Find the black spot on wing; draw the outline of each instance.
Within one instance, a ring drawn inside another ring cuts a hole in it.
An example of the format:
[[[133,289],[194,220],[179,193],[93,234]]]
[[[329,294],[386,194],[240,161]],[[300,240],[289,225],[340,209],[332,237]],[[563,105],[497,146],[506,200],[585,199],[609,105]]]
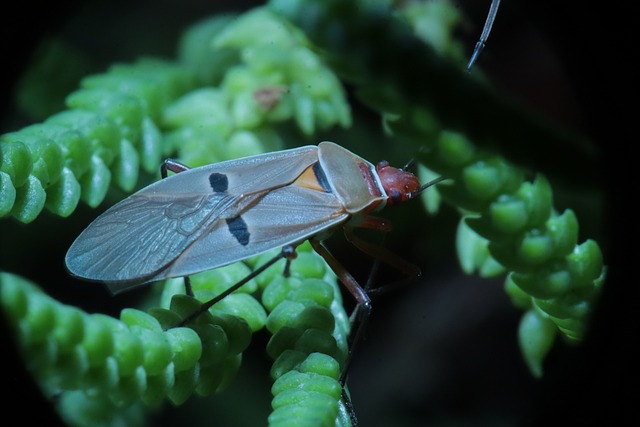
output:
[[[312,168],[318,182],[324,190],[325,192],[330,193],[331,193],[331,188],[325,173],[320,164],[320,162],[317,162],[313,164]]]
[[[228,188],[228,179],[226,175],[221,173],[213,173],[209,175],[209,179],[210,185],[214,192],[226,192]]]
[[[226,221],[230,232],[236,239],[241,245],[246,246],[249,242],[250,234],[246,224],[242,217],[238,216],[236,217],[227,219]]]

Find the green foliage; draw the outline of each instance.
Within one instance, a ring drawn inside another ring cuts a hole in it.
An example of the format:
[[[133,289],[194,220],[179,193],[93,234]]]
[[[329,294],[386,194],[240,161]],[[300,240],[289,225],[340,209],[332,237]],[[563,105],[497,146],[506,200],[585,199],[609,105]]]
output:
[[[72,213],[80,200],[95,208],[104,198],[112,179],[122,190],[131,191],[137,183],[140,161],[147,172],[155,171],[162,157],[161,136],[155,123],[168,103],[193,85],[193,79],[189,72],[174,64],[154,59],[143,59],[132,65],[115,65],[105,74],[87,77],[82,81],[81,88],[68,96],[66,102],[69,109],[54,115],[42,123],[0,136],[0,148],[2,152],[1,170],[7,183],[6,190],[2,192],[3,212],[25,223],[33,221],[45,207],[52,213],[65,217]]]
[[[571,165],[591,163],[589,142],[551,130],[498,95],[486,83],[462,73],[460,67],[439,57],[460,58],[461,49],[451,35],[460,15],[439,3],[410,4],[392,11],[380,2],[276,1],[238,16],[218,16],[199,22],[184,32],[177,61],[143,58],[131,64],[114,64],[105,73],[89,76],[66,99],[66,109],[39,123],[0,136],[0,216],[30,224],[44,209],[63,218],[71,215],[81,201],[93,208],[99,205],[113,186],[130,193],[137,185],[140,174],[155,174],[162,158],[171,156],[193,166],[284,148],[284,123],[297,128],[298,135],[315,137],[322,129],[353,126],[343,82],[351,84],[360,101],[383,118],[384,129],[400,144],[410,146],[427,169],[420,171],[424,177],[443,175],[449,179],[424,195],[429,210],[434,212],[441,200],[462,212],[456,240],[462,270],[489,278],[506,275],[505,288],[514,305],[524,311],[518,334],[523,355],[534,376],[542,376],[542,363],[558,334],[576,342],[584,337],[605,276],[602,253],[595,240],[578,241],[578,220],[573,210],[555,211],[551,177],[572,177]],[[117,319],[60,303],[44,294],[37,286],[13,274],[0,273],[1,301],[28,367],[49,396],[60,395],[58,408],[69,424],[142,424],[145,412],[167,400],[179,406],[193,395],[208,396],[229,387],[256,332],[266,329],[271,335],[266,351],[272,359],[273,399],[269,425],[350,425],[338,380],[348,352],[347,341],[350,326],[332,271],[304,244],[285,279],[283,260],[185,325],[180,324],[205,301],[221,293],[272,257],[273,253],[191,277],[195,298],[185,296],[182,278],[165,282],[159,301],[146,311],[125,308]],[[543,165],[537,175],[540,153],[552,149],[565,171]],[[416,62],[410,67],[399,67],[408,58]]]
[[[267,352],[275,361],[270,372],[274,381],[272,406],[274,410],[269,418],[269,424],[274,426],[289,425],[293,420],[304,425],[334,426],[337,421],[351,425],[348,419],[339,421],[339,415],[345,413],[341,400],[342,388],[338,380],[341,373],[341,366],[348,352],[346,341],[349,330],[349,322],[343,309],[339,290],[333,273],[311,250],[310,245],[304,244],[292,267],[291,277],[260,275],[257,280],[262,291],[262,302],[269,313],[266,326],[272,336],[267,346]],[[269,258],[267,254],[261,258],[265,260]]]
[[[398,139],[420,147],[420,160],[432,171],[450,179],[437,187],[444,200],[461,210],[466,225],[459,228],[458,245],[461,262],[468,273],[478,268],[487,276],[509,271],[507,291],[526,309],[541,317],[540,322],[522,321],[529,326],[520,328],[520,343],[530,343],[522,348],[533,373],[538,375],[551,338],[537,339],[542,335],[550,336],[558,330],[571,340],[583,339],[605,275],[601,251],[593,239],[577,244],[577,220],[570,209],[559,215],[553,209],[552,191],[547,179],[541,173],[532,181],[525,181],[526,171],[496,153],[493,147],[478,147],[472,143],[502,142],[500,152],[534,166],[546,152],[553,152],[561,171],[545,166],[550,173],[571,177],[571,165],[579,164],[582,169],[593,162],[593,149],[589,141],[545,128],[532,114],[523,115],[520,107],[489,94],[491,88],[483,83],[475,82],[453,65],[439,60],[432,49],[412,38],[411,29],[394,20],[382,5],[365,6],[363,2],[317,1],[273,2],[280,11],[301,27],[314,42],[331,54],[332,64],[343,78],[354,83],[362,101],[385,116],[387,130]],[[410,67],[394,67],[403,58],[412,58],[416,62]],[[518,129],[518,144],[511,144],[513,127]],[[366,48],[370,43],[378,46],[375,52]],[[549,329],[547,320],[556,325],[557,330]],[[490,108],[486,105],[487,98],[492,100]],[[460,124],[461,114],[468,119]],[[468,101],[451,103],[451,99]]]
[[[266,352],[275,360],[272,370],[274,402],[271,424],[278,425],[294,416],[300,420],[321,421],[321,425],[334,425],[341,407],[340,366],[347,353],[346,342],[349,326],[334,275],[306,245],[300,248],[300,259],[293,264],[290,277],[273,274],[248,283],[195,319],[183,325],[183,320],[199,308],[200,304],[246,275],[252,268],[242,263],[192,276],[192,283],[197,299],[179,292],[177,280],[164,288],[161,307],[153,307],[146,312],[131,308],[122,309],[119,320],[102,314],[89,314],[78,308],[60,303],[45,294],[34,284],[10,273],[0,273],[1,302],[13,329],[18,332],[17,340],[22,352],[27,356],[27,364],[47,395],[56,395],[64,391],[60,407],[63,417],[74,424],[85,425],[114,413],[109,423],[121,417],[139,416],[141,403],[148,408],[157,408],[167,399],[179,406],[193,395],[206,396],[224,391],[231,383],[240,367],[243,352],[251,342],[251,335],[266,326],[273,335]],[[270,302],[265,305],[271,312],[268,318],[263,307],[251,296],[259,287]],[[251,262],[252,267],[260,266],[265,256]]]

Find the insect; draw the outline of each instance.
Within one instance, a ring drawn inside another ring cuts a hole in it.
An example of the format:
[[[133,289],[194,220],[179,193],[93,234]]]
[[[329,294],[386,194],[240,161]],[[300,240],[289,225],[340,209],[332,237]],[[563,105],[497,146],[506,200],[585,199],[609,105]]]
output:
[[[418,275],[418,269],[387,250],[360,240],[351,231],[355,226],[390,231],[389,222],[369,214],[385,207],[415,198],[435,181],[422,186],[411,172],[389,166],[388,162],[380,162],[376,166],[333,142],[322,142],[317,146],[307,146],[232,160],[191,169],[177,162],[166,160],[161,169],[163,177],[168,169],[176,173],[146,187],[111,207],[86,228],[73,243],[66,256],[67,269],[74,275],[88,280],[104,282],[114,294],[153,281],[174,277],[187,277],[198,272],[223,266],[277,248],[283,248],[280,254],[220,295],[205,303],[190,319],[201,313],[281,258],[290,257],[298,244],[309,239],[313,247],[327,262],[357,301],[348,357],[340,379],[344,385],[348,364],[371,311],[371,302],[367,293],[341,264],[331,255],[321,241],[336,229],[342,227],[348,239],[365,252],[409,274]],[[356,418],[351,407],[350,416]]]
[[[142,189],[108,209],[83,231],[68,250],[65,262],[70,273],[83,279],[104,282],[114,294],[149,282],[167,278],[187,276],[242,260],[276,248],[295,246],[310,238],[315,249],[324,252],[320,242],[338,227],[363,227],[384,230],[390,228],[386,222],[369,214],[384,207],[414,198],[425,189],[411,172],[394,168],[384,161],[375,166],[333,142],[323,142],[316,146],[307,146],[227,161],[191,169],[177,162],[165,162],[164,168],[177,172]],[[388,261],[404,270],[409,269],[408,264],[391,256]],[[346,284],[359,302],[366,302],[356,295],[362,293]],[[376,253],[383,258],[389,254]],[[356,247],[361,243],[355,237]]]

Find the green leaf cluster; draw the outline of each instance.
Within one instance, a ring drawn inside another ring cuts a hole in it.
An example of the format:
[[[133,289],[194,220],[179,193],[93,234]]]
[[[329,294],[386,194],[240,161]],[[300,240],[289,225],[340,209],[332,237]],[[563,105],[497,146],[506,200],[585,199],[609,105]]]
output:
[[[287,279],[277,273],[268,274],[256,281],[251,281],[195,319],[184,324],[184,320],[200,308],[201,303],[223,291],[271,256],[267,254],[250,262],[251,266],[242,263],[192,276],[192,283],[196,298],[185,295],[177,279],[163,289],[161,307],[152,307],[146,312],[131,308],[122,309],[119,320],[102,314],[89,314],[78,308],[60,303],[45,294],[34,284],[14,274],[0,273],[1,308],[6,312],[28,366],[48,396],[62,395],[59,408],[64,418],[76,425],[86,425],[103,417],[108,424],[119,418],[137,417],[144,408],[158,408],[166,399],[179,406],[194,394],[203,397],[226,390],[241,366],[242,353],[251,342],[252,334],[266,327],[273,334],[266,351],[275,361],[272,369],[274,401],[270,424],[279,426],[293,417],[332,426],[339,417],[342,387],[338,380],[347,351],[346,346],[349,325],[333,275],[317,255],[304,245]],[[253,296],[259,290],[264,304],[270,312],[268,318],[263,307]],[[88,410],[95,416],[85,416]]]
[[[489,94],[497,91],[481,81],[475,81],[453,64],[441,61],[436,54],[437,37],[425,45],[414,36],[413,31],[428,40],[428,32],[412,28],[394,17],[387,6],[381,3],[326,1],[272,2],[290,19],[302,28],[312,41],[330,53],[331,63],[343,79],[352,82],[361,101],[384,116],[386,130],[396,139],[416,146],[420,161],[433,173],[450,179],[437,187],[441,198],[461,211],[464,223],[459,228],[457,243],[461,263],[469,274],[478,268],[484,275],[495,275],[507,272],[506,290],[518,306],[526,310],[519,332],[522,352],[534,376],[541,376],[541,366],[558,330],[571,341],[583,338],[605,277],[602,252],[592,238],[578,244],[578,221],[571,209],[558,214],[553,208],[552,190],[547,178],[541,173],[527,181],[528,170],[513,163],[520,161],[532,168],[539,162],[553,176],[571,177],[572,164],[584,169],[594,162],[594,150],[590,141],[548,128],[533,114],[523,114],[523,108],[506,99]],[[415,26],[422,20],[421,9],[413,6],[404,11]],[[547,152],[552,153],[560,171],[542,160]],[[403,58],[413,58],[411,66],[397,66]],[[455,58],[455,48],[450,48],[447,55]],[[511,143],[514,135],[518,135],[518,144]],[[491,109],[485,104],[492,98]],[[432,199],[427,207],[434,210]]]
[[[90,206],[96,207],[103,201],[112,182],[125,191],[131,191],[137,183],[140,165],[148,172],[156,171],[162,157],[162,136],[157,125],[162,110],[177,96],[193,86],[193,78],[188,71],[171,63],[155,59],[143,59],[132,65],[113,65],[107,73],[84,78],[79,89],[68,96],[66,102],[68,109],[52,116],[42,123],[29,126],[0,136],[0,217],[11,216],[24,223],[32,222],[44,208],[57,215],[67,217],[73,212],[81,200]]]

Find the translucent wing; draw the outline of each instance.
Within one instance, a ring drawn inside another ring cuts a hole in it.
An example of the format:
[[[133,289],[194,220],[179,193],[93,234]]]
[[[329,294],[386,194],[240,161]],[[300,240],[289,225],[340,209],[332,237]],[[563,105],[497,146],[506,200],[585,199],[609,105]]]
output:
[[[303,241],[321,232],[326,231],[346,221],[350,217],[334,194],[316,191],[306,188],[291,185],[268,192],[241,215],[243,224],[248,241],[246,245],[238,244],[228,227],[217,227],[202,236],[180,254],[171,265],[157,275],[153,280],[169,277],[179,277],[228,264],[277,248]]]
[[[153,184],[115,205],[95,220],[75,241],[67,253],[66,264],[72,274],[91,280],[119,283],[113,290],[123,290],[138,284],[169,276],[171,264],[180,259],[179,265],[191,265],[190,273],[220,266],[231,261],[219,262],[214,254],[206,261],[186,262],[188,249],[204,236],[216,235],[216,244],[205,245],[209,249],[218,245],[227,253],[242,250],[243,255],[228,258],[240,259],[262,251],[266,244],[259,245],[259,250],[251,249],[252,245],[242,243],[237,227],[240,221],[260,221],[256,216],[245,217],[247,212],[272,191],[289,185],[309,166],[317,161],[317,147],[309,146],[209,165],[185,171]],[[264,233],[256,232],[256,239],[266,240]],[[192,251],[198,254],[203,244],[197,244]],[[280,213],[290,206],[279,205]]]
[[[227,211],[232,211],[238,197],[225,194],[211,194],[207,196],[158,197],[149,198],[143,195],[133,195],[113,207],[93,222],[76,240],[67,253],[66,262],[68,269],[74,274],[90,280],[107,281],[128,281],[145,282],[174,259],[208,229],[216,227]]]

